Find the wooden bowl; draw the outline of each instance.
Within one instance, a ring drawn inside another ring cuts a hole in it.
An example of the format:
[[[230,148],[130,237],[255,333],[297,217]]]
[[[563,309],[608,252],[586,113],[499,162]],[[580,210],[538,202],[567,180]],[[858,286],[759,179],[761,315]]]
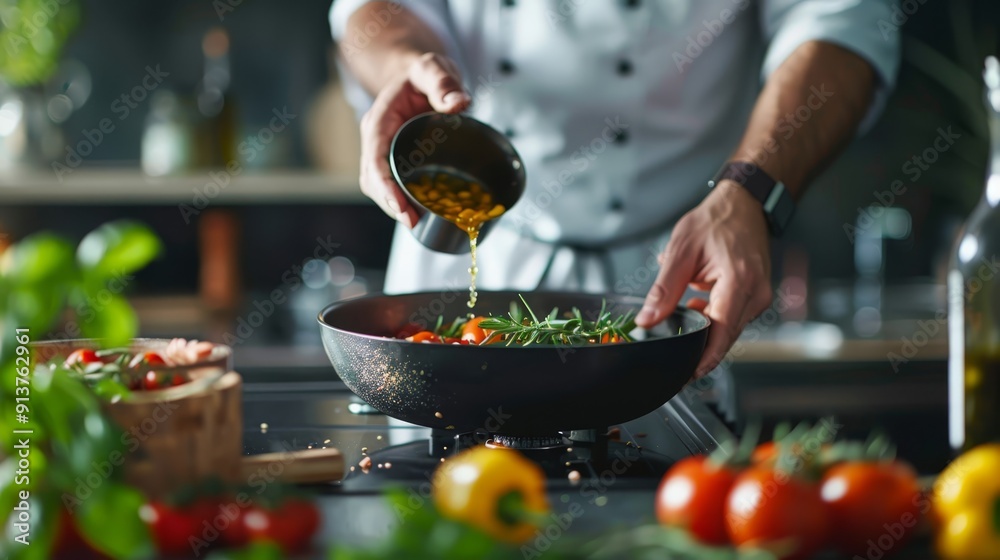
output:
[[[124,467],[125,481],[154,498],[160,498],[188,485],[213,477],[229,482],[239,482],[243,449],[242,436],[242,381],[240,375],[231,370],[231,348],[219,344],[209,359],[190,365],[155,369],[159,372],[179,373],[191,381],[182,385],[154,391],[135,391],[127,398],[103,404],[105,412],[123,431],[122,440],[125,453]],[[99,340],[78,340],[35,342],[36,364],[67,356],[77,348],[100,348]],[[131,351],[145,351],[161,349],[170,341],[165,339],[135,339],[129,347]]]

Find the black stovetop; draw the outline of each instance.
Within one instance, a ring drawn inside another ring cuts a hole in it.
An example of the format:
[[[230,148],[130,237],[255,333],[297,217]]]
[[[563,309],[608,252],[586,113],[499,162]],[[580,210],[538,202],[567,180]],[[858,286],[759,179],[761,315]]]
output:
[[[349,470],[344,480],[324,487],[324,491],[337,494],[374,493],[391,484],[416,486],[427,482],[440,461],[463,448],[493,440],[493,435],[484,433],[459,435],[449,432],[434,433],[429,429],[404,423],[380,414],[363,403],[338,381],[255,382],[251,374],[244,388],[244,447],[247,454],[336,446],[342,453]],[[654,487],[668,467],[682,457],[710,451],[731,434],[723,421],[701,401],[701,395],[692,389],[687,389],[654,412],[624,424],[553,435],[555,439],[546,443],[547,449],[524,450],[525,454],[542,466],[548,477],[550,490],[557,491],[579,486],[605,486],[613,479],[615,491]],[[367,457],[365,468],[360,463]]]
[[[315,486],[324,517],[313,550],[301,558],[326,558],[325,548],[335,543],[362,545],[386,537],[401,520],[378,492],[387,481],[423,484],[441,458],[435,456],[450,450],[432,450],[430,430],[400,423],[372,411],[360,402],[338,381],[313,381],[336,376],[331,370],[313,371],[308,374],[256,371],[246,368],[244,393],[245,449],[248,454],[326,446],[339,448],[356,471],[346,481]],[[593,444],[567,441],[540,459],[549,475],[548,490],[550,504],[557,515],[578,511],[565,532],[579,536],[597,534],[615,526],[623,527],[655,522],[653,489],[667,465],[680,458],[711,450],[732,434],[713,406],[703,402],[719,398],[718,389],[698,382],[652,413],[617,427],[621,437],[607,444],[608,458],[632,461],[637,468],[619,476],[620,465],[606,463],[603,469],[592,460],[565,466],[565,454],[593,452]],[[933,558],[929,545],[924,541],[914,543],[901,554],[909,558]],[[366,454],[373,459],[368,475],[358,474],[358,463]],[[378,475],[378,462],[391,464],[390,472],[400,467],[394,478]],[[566,474],[575,469],[582,473],[576,484]],[[435,440],[438,446],[450,445],[453,435]],[[417,458],[410,473],[402,473],[402,465]],[[423,489],[417,488],[414,499],[424,499]],[[406,459],[401,462],[395,454],[402,454]]]

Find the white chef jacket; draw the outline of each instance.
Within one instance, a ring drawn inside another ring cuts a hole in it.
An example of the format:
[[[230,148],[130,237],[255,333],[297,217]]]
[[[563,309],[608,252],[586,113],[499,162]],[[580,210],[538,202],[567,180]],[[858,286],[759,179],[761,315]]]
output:
[[[891,24],[893,0],[400,0],[437,33],[462,72],[466,87],[474,99],[471,115],[506,133],[524,160],[527,179],[526,193],[479,245],[479,285],[485,289],[556,288],[643,296],[659,268],[655,260],[674,222],[707,195],[706,182],[738,144],[763,81],[804,41],[823,40],[841,45],[869,61],[879,78],[879,89],[862,129],[873,121],[895,79],[899,61],[899,37]],[[416,242],[403,225],[396,228],[384,291],[392,293],[468,287],[469,256],[434,253]],[[334,0],[330,15],[334,39],[343,38],[349,16],[367,0]],[[372,101],[347,72],[343,72],[349,100],[361,114]],[[378,34],[378,23],[365,26],[366,35]]]

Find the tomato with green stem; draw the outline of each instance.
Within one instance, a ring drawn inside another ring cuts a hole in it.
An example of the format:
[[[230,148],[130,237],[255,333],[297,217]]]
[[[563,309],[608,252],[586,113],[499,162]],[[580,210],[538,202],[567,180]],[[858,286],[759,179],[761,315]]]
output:
[[[657,491],[656,504],[657,519],[662,524],[683,527],[702,543],[720,545],[728,543],[725,521],[726,498],[736,479],[738,472],[724,463],[702,455],[683,459],[674,465],[664,476]]]
[[[828,512],[821,498],[818,485],[808,480],[795,477],[782,470],[755,466],[745,471],[738,476],[726,499],[725,518],[727,530],[733,544],[739,547],[749,547],[769,550],[783,560],[803,560],[810,557],[824,546],[828,533]]]
[[[882,543],[884,534],[892,537],[892,547],[887,553],[901,548],[913,534],[920,519],[920,500],[921,492],[915,471],[907,464],[897,461],[849,461],[832,466],[825,474],[821,484],[821,496],[828,509],[832,526],[837,528],[832,541],[843,553],[850,555],[864,555],[872,543]],[[879,548],[884,549],[883,544],[878,544]]]

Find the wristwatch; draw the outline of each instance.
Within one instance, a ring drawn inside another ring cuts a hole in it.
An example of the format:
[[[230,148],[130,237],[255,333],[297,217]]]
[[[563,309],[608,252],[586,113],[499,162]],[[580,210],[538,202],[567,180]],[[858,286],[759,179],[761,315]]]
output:
[[[742,161],[734,161],[725,163],[713,178],[708,183],[709,188],[713,188],[720,182],[727,179],[739,183],[755,198],[762,204],[765,216],[772,235],[779,237],[784,232],[792,218],[795,208],[795,203],[784,185],[770,176],[753,163]]]

